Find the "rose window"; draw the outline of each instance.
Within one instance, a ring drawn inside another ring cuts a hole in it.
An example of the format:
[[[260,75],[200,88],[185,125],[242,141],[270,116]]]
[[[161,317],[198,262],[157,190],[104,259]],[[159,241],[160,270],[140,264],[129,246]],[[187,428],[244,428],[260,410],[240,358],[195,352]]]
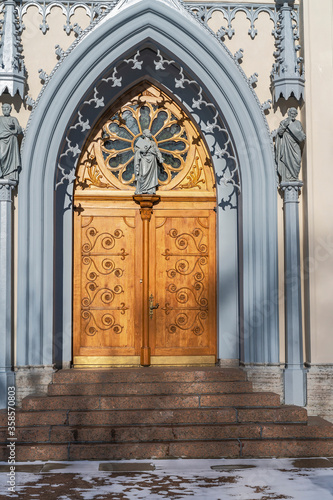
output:
[[[156,104],[146,103],[140,106],[134,104],[123,106],[104,127],[101,149],[106,167],[112,172],[122,184],[133,186],[135,181],[134,168],[134,155],[136,142],[141,137],[144,130],[149,129],[155,141],[165,160],[158,170],[159,185],[167,185],[184,168],[189,148],[189,143],[185,127],[180,125],[180,120],[169,110],[159,108]]]
[[[195,125],[183,109],[159,89],[150,84],[143,83],[144,90],[130,97],[130,93],[124,96],[125,103],[114,107],[95,128],[82,155],[79,164],[77,189],[92,188],[96,189],[107,188],[135,191],[136,185],[134,170],[134,159],[136,143],[142,136],[144,130],[149,130],[164,160],[162,164],[158,163],[158,173],[159,191],[173,190],[194,189],[203,191],[211,189],[214,182],[205,166],[210,165],[210,158]]]

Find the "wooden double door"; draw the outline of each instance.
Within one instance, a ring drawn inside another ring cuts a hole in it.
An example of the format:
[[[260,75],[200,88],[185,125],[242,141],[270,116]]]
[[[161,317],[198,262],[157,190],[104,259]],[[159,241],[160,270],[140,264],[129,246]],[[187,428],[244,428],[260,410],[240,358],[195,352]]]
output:
[[[148,214],[129,196],[127,200],[81,200],[80,205],[84,209],[74,216],[74,365],[81,366],[184,364],[211,364],[216,360],[216,217],[213,201],[206,201],[202,203],[161,200]]]

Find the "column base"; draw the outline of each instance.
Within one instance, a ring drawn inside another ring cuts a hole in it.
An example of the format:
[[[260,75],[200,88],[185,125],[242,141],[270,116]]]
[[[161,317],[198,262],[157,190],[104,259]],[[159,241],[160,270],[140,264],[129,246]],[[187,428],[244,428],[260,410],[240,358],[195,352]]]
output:
[[[37,366],[23,366],[15,367],[16,391],[17,405],[21,407],[22,400],[26,397],[32,394],[47,394],[48,390],[48,386],[52,381],[52,377],[55,372],[54,365],[41,365]]]
[[[300,368],[285,368],[284,371],[284,386],[285,404],[287,405],[306,406],[307,400],[307,370]]]
[[[235,359],[218,359],[216,365],[222,368],[238,368],[240,367],[240,363],[239,358]]]
[[[0,374],[0,409],[4,409],[8,407],[8,388],[10,387],[14,387],[15,385],[15,374],[13,371],[7,370],[9,371],[1,371]]]
[[[255,392],[272,392],[280,395],[281,401],[284,401],[284,366],[283,368],[278,365],[265,365],[261,364],[255,365],[250,365],[246,364],[242,366],[246,372],[248,381],[252,382],[253,390]]]
[[[141,349],[140,364],[143,366],[150,366],[151,362],[151,348],[149,347],[142,347]]]

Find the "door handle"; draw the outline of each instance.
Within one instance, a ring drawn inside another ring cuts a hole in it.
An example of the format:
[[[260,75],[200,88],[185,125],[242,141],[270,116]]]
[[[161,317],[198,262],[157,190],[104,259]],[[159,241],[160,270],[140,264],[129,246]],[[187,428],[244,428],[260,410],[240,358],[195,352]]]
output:
[[[156,303],[156,305],[153,305],[154,301],[154,298],[152,293],[149,298],[149,316],[151,320],[153,317],[153,310],[158,308],[159,307],[159,303]]]

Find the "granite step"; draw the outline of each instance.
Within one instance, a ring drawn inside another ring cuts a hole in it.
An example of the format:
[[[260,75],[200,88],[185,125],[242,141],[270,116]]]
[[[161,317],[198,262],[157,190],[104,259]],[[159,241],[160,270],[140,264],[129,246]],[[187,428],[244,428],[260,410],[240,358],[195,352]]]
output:
[[[226,424],[241,423],[238,417],[240,410],[233,408],[201,409],[181,409],[159,410],[152,410],[102,411],[95,412],[83,411],[70,411],[68,414],[68,423],[70,426],[125,425],[131,425],[190,424]],[[263,418],[266,414],[262,413],[253,421],[250,420],[244,423],[264,423],[268,425],[293,423],[304,425],[307,423],[307,411],[303,408],[290,406],[275,409],[266,415],[267,419]]]
[[[305,408],[291,405],[284,405],[278,408],[240,408],[237,412],[237,419],[239,423],[254,423],[261,422],[274,423],[272,422],[281,423],[294,423],[301,422],[306,423],[308,420],[307,412]]]
[[[245,372],[239,369],[221,369],[217,367],[169,367],[102,370],[63,370],[55,373],[47,395],[35,395],[24,398],[21,409],[16,410],[16,461],[43,460],[104,460],[167,458],[227,458],[333,456],[333,425],[320,418],[308,417],[305,409],[301,407],[280,405],[280,397],[276,394],[265,392],[253,392],[251,382],[247,382]],[[0,460],[8,460],[7,411],[0,411]]]
[[[323,420],[318,422],[310,419],[306,425],[294,424],[275,425],[263,424],[206,424],[168,425],[164,424],[158,425],[128,425],[80,426],[58,425],[39,427],[22,427],[17,429],[15,436],[18,444],[25,443],[40,443],[44,442],[55,443],[100,443],[153,442],[206,440],[255,439],[270,440],[303,439],[322,440],[333,439],[333,425]],[[0,433],[0,441],[5,442],[8,434],[4,428]]]
[[[75,426],[131,425],[149,425],[172,424],[209,424],[216,423],[220,424],[237,422],[237,411],[233,408],[204,409],[200,408],[194,409],[176,409],[154,410],[97,410],[99,411],[51,410],[39,411],[18,409],[16,412],[16,419],[15,424],[16,428],[21,427],[67,425]],[[7,428],[7,412],[3,411],[0,415],[0,428]]]
[[[287,424],[271,424],[265,423],[260,425],[261,429],[261,434],[263,439],[284,439],[288,438],[295,439],[324,439],[333,438],[333,424],[319,417],[308,417],[307,425]]]
[[[65,426],[23,427],[17,429],[15,435],[17,439],[17,444],[24,443],[40,443],[44,442],[55,443],[91,443],[95,442],[106,443],[151,442],[205,440],[236,439],[240,438],[257,439],[261,437],[261,426],[256,424],[246,424],[242,425],[234,424],[227,424],[195,425],[191,424],[189,425],[163,425],[101,426]],[[6,430],[0,430],[0,441],[4,442],[7,437]]]
[[[241,458],[254,458],[258,457],[263,458],[268,458],[272,457],[281,458],[308,457],[328,457],[332,456],[333,450],[333,439],[298,439],[293,438],[291,439],[282,439],[250,440],[241,440],[241,444],[242,448],[240,454]]]
[[[68,411],[64,410],[56,411],[58,410],[42,411],[25,411],[21,409],[17,409],[16,412],[15,427],[43,426],[56,425],[65,425],[68,420]],[[8,426],[8,419],[7,410],[0,413],[0,428]]]
[[[232,381],[246,381],[246,372],[238,368],[223,369],[216,367],[207,367],[203,368],[193,367],[168,367],[162,368],[147,367],[145,368],[132,368],[108,370],[104,369],[84,370],[74,369],[60,370],[53,374],[53,382],[62,383],[109,383],[124,382],[133,383],[156,382],[175,382]]]
[[[158,395],[104,396],[29,396],[23,400],[22,407],[25,410],[50,410],[55,409],[59,410],[63,409],[74,410],[111,410],[134,409],[162,409],[220,407],[279,407],[280,403],[280,398],[277,394],[271,393],[242,393],[238,394],[198,395]]]
[[[333,456],[333,439],[320,440],[310,439],[269,439],[265,440],[259,439],[228,439],[226,440],[207,440],[181,441],[122,443],[80,443],[52,444],[48,443],[18,444],[16,448],[16,461],[53,460],[118,460],[164,458],[199,458],[203,459],[210,458],[241,458],[300,457]],[[6,446],[0,446],[0,461],[7,461],[7,451]]]
[[[172,425],[193,424],[191,425],[204,424],[233,424],[237,422],[237,411],[233,408],[205,409],[195,409],[172,409],[150,410],[126,410],[108,411],[102,410],[93,412],[87,411],[70,411],[68,414],[68,424],[71,426],[103,426],[107,425],[111,426],[122,425],[151,425],[155,426],[168,424]]]
[[[123,395],[157,395],[186,394],[218,394],[243,393],[252,392],[252,383],[245,381],[224,381],[214,382],[209,381],[205,382],[180,382],[176,384],[169,382],[162,382],[126,383],[122,382],[108,383],[77,383],[73,384],[61,383],[53,383],[48,386],[48,394],[51,396],[85,395],[83,396]]]
[[[283,424],[289,424],[293,423],[305,425],[308,421],[312,422],[314,417],[307,417],[307,413],[304,408],[293,406],[284,406],[273,409],[254,409],[219,408],[163,409],[123,410],[102,410],[94,411],[84,410],[80,411],[72,410],[52,410],[38,411],[16,410],[16,428],[38,426],[60,426],[64,425],[77,426],[155,425],[172,424],[211,424],[256,423],[265,424],[270,428],[276,424],[278,429]],[[0,428],[7,428],[7,412],[0,412]]]

